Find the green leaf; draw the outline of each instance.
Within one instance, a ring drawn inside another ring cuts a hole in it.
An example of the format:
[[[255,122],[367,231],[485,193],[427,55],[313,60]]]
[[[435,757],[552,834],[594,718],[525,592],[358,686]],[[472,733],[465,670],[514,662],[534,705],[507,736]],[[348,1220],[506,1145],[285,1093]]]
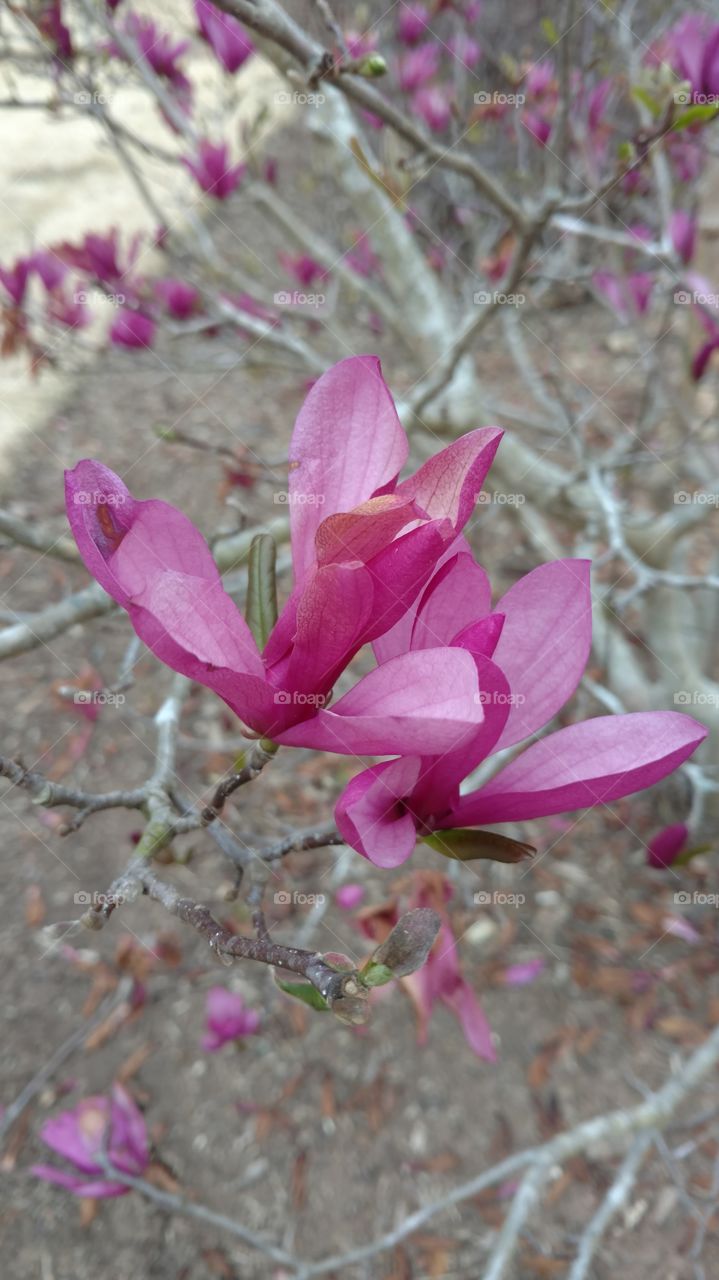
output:
[[[504,863],[517,863],[536,854],[536,849],[532,846],[492,831],[459,828],[435,832],[423,838],[424,842],[448,858],[464,862],[481,859],[498,861]]]
[[[658,117],[661,111],[661,105],[647,90],[640,86],[634,86],[631,90],[632,97],[646,107],[654,118]]]
[[[684,111],[673,122],[671,126],[672,131],[680,131],[693,125],[714,119],[719,113],[719,104],[693,104]]]
[[[540,27],[547,41],[552,45],[558,44],[561,38],[553,19],[546,17],[541,20]]]
[[[366,966],[360,971],[358,976],[364,985],[371,988],[383,985],[393,980],[394,976],[393,972],[385,965],[379,964],[371,957]]]
[[[286,982],[280,979],[275,972],[274,978],[277,986],[285,993],[299,1000],[308,1006],[318,1011],[329,1011],[329,1005],[317,989],[311,983],[291,982]]]
[[[259,534],[254,537],[250,548],[248,562],[248,583],[246,607],[246,618],[248,625],[259,648],[263,649],[277,618],[277,595],[275,571],[276,547],[274,540],[270,534]]]
[[[671,866],[674,867],[687,865],[691,860],[697,856],[713,851],[713,844],[701,844],[686,849],[672,862]]]

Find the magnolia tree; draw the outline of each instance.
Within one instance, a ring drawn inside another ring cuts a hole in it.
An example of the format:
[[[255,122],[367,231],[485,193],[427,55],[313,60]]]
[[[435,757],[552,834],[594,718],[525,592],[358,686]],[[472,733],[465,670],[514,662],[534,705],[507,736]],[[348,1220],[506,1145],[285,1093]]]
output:
[[[716,577],[710,536],[717,448],[698,389],[719,347],[719,288],[702,267],[702,182],[711,175],[713,122],[719,110],[719,24],[709,16],[632,3],[578,11],[571,0],[516,42],[496,29],[490,5],[464,2],[333,9],[323,0],[299,8],[276,0],[199,0],[171,27],[124,4],[40,0],[6,27],[7,56],[23,56],[23,78],[2,106],[85,116],[114,148],[146,207],[155,232],[143,237],[99,224],[75,242],[35,243],[0,269],[4,353],[25,355],[36,376],[93,335],[141,359],[162,334],[200,333],[243,365],[281,359],[311,383],[289,443],[288,522],[274,514],[259,528],[206,541],[187,517],[159,496],[139,500],[101,459],[80,459],[66,477],[67,515],[74,540],[0,512],[0,530],[9,541],[84,564],[95,583],[0,631],[0,657],[12,658],[121,606],[142,645],[177,675],[156,715],[156,770],[135,790],[79,791],[3,757],[0,771],[44,807],[69,807],[65,836],[103,809],[130,807],[146,818],[132,861],[82,919],[95,930],[142,893],[194,928],[220,958],[265,963],[288,995],[355,1025],[367,1019],[372,989],[400,979],[410,986],[425,1022],[437,1000],[453,1009],[475,1054],[494,1060],[493,1034],[459,961],[443,874],[418,872],[392,910],[363,908],[366,960],[284,944],[271,935],[262,909],[269,870],[289,853],[342,843],[384,871],[404,865],[422,841],[437,861],[518,863],[533,856],[534,820],[611,803],[673,776],[670,826],[658,827],[647,856],[660,869],[701,851],[719,812],[716,743],[719,688],[712,676]],[[667,1085],[632,1111],[613,1112],[496,1166],[345,1258],[306,1263],[228,1219],[222,1224],[297,1276],[322,1274],[388,1249],[441,1209],[521,1172],[522,1179],[487,1266],[487,1280],[505,1276],[525,1222],[555,1164],[596,1144],[629,1151],[577,1254],[571,1280],[586,1276],[604,1230],[631,1190],[648,1145],[719,1056],[717,1032]],[[153,1187],[142,1179],[150,1158],[143,1118],[125,1089],[89,1100],[45,1125],[43,1139],[75,1169],[39,1166],[37,1174],[89,1198]],[[259,852],[238,838],[224,804],[273,761],[299,747],[362,761],[321,828],[297,831]],[[263,103],[239,134],[210,125],[192,77],[199,41],[218,62],[223,120],[242,97],[241,69],[263,57],[286,78],[275,102],[292,106],[310,172],[326,174],[331,200],[298,194],[266,149]],[[555,353],[553,311],[592,295],[627,333],[630,367],[643,383],[622,417]],[[188,800],[175,772],[180,717],[190,686],[200,684],[226,703],[247,743],[242,759],[203,801]],[[253,933],[235,932],[159,876],[154,864],[179,835],[203,829],[233,863],[252,914]],[[479,501],[498,503],[531,547],[536,565],[497,599],[465,531]],[[258,1031],[260,1016],[220,986],[209,997],[206,1050]],[[237,265],[216,244],[225,223],[260,214],[272,243]],[[151,99],[164,140],[143,136],[121,110],[128,81]],[[233,482],[248,485],[262,468],[234,423]],[[394,403],[376,356],[350,354],[371,347],[402,368]],[[485,355],[499,346],[515,371],[509,388]],[[346,885],[343,906],[356,911],[363,890]],[[209,1213],[165,1194],[166,1207]],[[534,973],[518,965],[509,981],[530,982]],[[221,575],[246,560],[243,582]],[[195,190],[190,209],[179,176]]]

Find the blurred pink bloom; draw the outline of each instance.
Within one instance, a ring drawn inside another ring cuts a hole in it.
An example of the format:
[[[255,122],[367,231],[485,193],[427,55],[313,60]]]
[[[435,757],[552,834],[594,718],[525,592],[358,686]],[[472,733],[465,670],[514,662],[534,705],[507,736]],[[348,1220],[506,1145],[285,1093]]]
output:
[[[587,112],[589,128],[593,132],[600,128],[615,82],[613,78],[608,77],[603,79],[594,87],[589,96]]]
[[[66,63],[70,62],[74,55],[74,51],[70,32],[63,20],[62,9],[62,0],[40,0],[39,12],[33,14],[32,19],[40,32],[51,47],[55,56],[59,62]]]
[[[425,36],[428,27],[430,16],[426,7],[419,3],[405,3],[401,0],[397,24],[397,35],[404,44],[413,45]]]
[[[390,754],[418,749],[429,740],[440,754],[472,737],[481,718],[475,662],[460,646],[403,653],[372,671],[329,708],[324,705],[337,679],[361,646],[396,626],[468,520],[502,434],[497,428],[481,428],[461,437],[400,483],[397,478],[409,449],[377,358],[362,356],[340,361],[314,384],[297,418],[291,444],[288,500],[295,585],[261,654],[239,608],[225,592],[214,559],[202,535],[181,512],[159,500],[137,501],[113,472],[94,460],[81,461],[66,477],[68,517],[86,567],[116,601],[126,608],[139,635],[161,661],[217,692],[251,729],[285,744],[349,754]]]
[[[606,299],[619,318],[626,321],[635,316],[647,314],[655,279],[649,273],[637,272],[621,276],[612,272],[600,270],[593,273],[592,280],[593,284]]]
[[[57,289],[48,295],[46,309],[48,317],[53,321],[67,328],[76,329],[86,327],[90,321],[90,313],[84,302],[76,296],[68,297]]]
[[[219,9],[208,0],[194,0],[195,13],[200,33],[211,47],[216,57],[227,72],[233,73],[241,67],[254,51],[254,46],[248,34],[237,19]]]
[[[647,849],[647,865],[657,869],[661,869],[671,866],[675,860],[683,850],[689,837],[689,830],[686,824],[680,823],[665,827],[653,837]]]
[[[508,966],[504,971],[502,976],[505,984],[509,986],[520,986],[532,984],[546,967],[546,960],[542,957],[537,957],[531,960]]]
[[[183,163],[203,190],[219,200],[227,199],[237,188],[246,172],[246,165],[242,163],[231,165],[229,157],[229,148],[227,143],[213,144],[207,139],[201,139],[198,144],[197,155],[193,158],[183,158]]]
[[[34,1165],[30,1171],[37,1177],[63,1187],[84,1198],[98,1199],[126,1194],[131,1189],[104,1172],[99,1158],[105,1148],[109,1162],[124,1174],[141,1177],[149,1163],[149,1148],[147,1131],[143,1116],[126,1090],[120,1084],[113,1084],[110,1098],[101,1095],[85,1098],[75,1108],[61,1113],[44,1124],[40,1132],[41,1139],[57,1154],[64,1158],[77,1172],[71,1172],[49,1165]]]
[[[111,326],[109,336],[112,343],[117,346],[132,348],[148,348],[152,346],[155,334],[155,322],[143,312],[124,306],[120,306]]]
[[[552,124],[536,112],[530,111],[526,111],[522,113],[521,120],[522,125],[526,129],[539,145],[543,147],[547,145],[552,129]]]
[[[364,278],[368,278],[374,275],[380,275],[382,269],[380,260],[373,250],[366,234],[360,234],[355,236],[353,247],[345,255],[346,262],[356,273]]]
[[[348,911],[352,911],[356,909],[364,899],[366,891],[362,885],[358,884],[348,884],[341,887],[337,892],[335,896],[337,905],[343,910]]]
[[[0,282],[14,305],[20,307],[24,299],[30,274],[30,259],[19,258],[12,267],[0,268]]]
[[[449,125],[452,117],[450,101],[447,91],[439,85],[431,85],[419,89],[412,96],[411,103],[413,111],[422,118],[429,128],[434,132],[444,132]]]
[[[28,259],[29,265],[41,280],[44,287],[47,291],[52,291],[60,285],[67,275],[67,267],[57,255],[51,250],[36,250]]]
[[[327,273],[323,265],[308,255],[293,256],[285,252],[280,252],[279,259],[284,268],[303,286],[311,286],[314,282],[325,278]]]
[[[127,294],[133,291],[131,273],[136,263],[140,250],[142,241],[140,236],[134,236],[130,242],[123,262],[120,255],[119,234],[117,228],[113,228],[104,235],[89,232],[78,246],[67,242],[55,246],[53,253],[65,264],[89,275],[104,284],[111,285],[121,285],[123,293]]]
[[[152,19],[130,12],[124,20],[124,32],[136,45],[141,59],[147,63],[157,75],[166,80],[184,99],[188,99],[191,92],[190,82],[178,64],[179,59],[189,50],[191,43],[187,40],[177,41],[170,35],[161,31]],[[132,61],[120,46],[112,41],[108,47],[109,54],[125,61]]]
[[[398,81],[402,91],[411,92],[419,88],[435,76],[438,70],[440,53],[439,47],[433,43],[426,43],[404,54],[399,58],[397,66]]]
[[[678,767],[706,737],[707,729],[689,716],[663,711],[599,717],[565,727],[531,744],[478,790],[460,795],[460,783],[488,756],[530,738],[549,723],[575,690],[583,672],[591,646],[591,601],[588,560],[565,559],[542,565],[519,580],[492,608],[488,577],[461,539],[446,556],[419,600],[392,631],[375,641],[374,648],[380,667],[403,652],[439,644],[463,647],[476,663],[484,717],[473,738],[440,759],[408,754],[370,767],[349,782],[334,812],[344,840],[378,866],[394,868],[410,857],[418,838],[431,832],[523,821],[607,803],[654,784]]]
[[[658,48],[653,53],[653,60],[667,61],[681,79],[689,82],[692,97],[700,102],[713,98],[719,102],[719,23],[708,14],[690,13],[684,15],[674,26],[669,29],[658,43]]]
[[[206,1001],[206,1019],[207,1031],[202,1040],[201,1047],[207,1052],[216,1052],[227,1043],[254,1034],[259,1030],[261,1019],[259,1012],[247,1008],[241,996],[233,993],[221,986],[215,986],[208,991]]]
[[[480,44],[469,35],[462,33],[450,37],[447,43],[450,51],[464,66],[471,70],[481,61],[482,51]]]
[[[685,210],[677,210],[671,216],[669,223],[669,232],[673,247],[678,256],[685,265],[691,262],[694,255],[697,228],[695,218]]]
[[[154,282],[153,287],[155,295],[160,299],[169,314],[178,319],[186,319],[197,311],[200,298],[198,290],[190,284],[180,279],[174,278],[165,278]]]
[[[345,40],[350,56],[355,59],[360,59],[377,50],[377,35],[374,31],[360,32],[351,29],[345,33]]]

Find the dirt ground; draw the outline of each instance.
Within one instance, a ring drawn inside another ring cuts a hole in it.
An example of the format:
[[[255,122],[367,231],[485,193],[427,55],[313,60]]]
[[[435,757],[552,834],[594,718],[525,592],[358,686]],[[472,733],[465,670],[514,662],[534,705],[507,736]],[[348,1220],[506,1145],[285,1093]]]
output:
[[[69,1194],[30,1177],[29,1166],[46,1155],[37,1135],[44,1118],[123,1077],[145,1112],[156,1149],[155,1178],[164,1186],[231,1216],[304,1257],[320,1258],[369,1240],[488,1164],[604,1109],[638,1101],[638,1083],[654,1088],[719,1019],[717,912],[695,907],[689,915],[698,937],[693,944],[667,930],[677,882],[645,867],[645,840],[672,813],[671,788],[571,822],[543,821],[530,829],[541,853],[529,869],[458,870],[451,911],[465,973],[480,994],[499,1043],[498,1066],[474,1059],[449,1011],[435,1012],[427,1046],[418,1050],[411,1006],[398,989],[376,1004],[370,1025],[357,1032],[284,998],[261,966],[217,967],[203,942],[144,899],[122,907],[96,935],[75,929],[77,893],[103,892],[131,855],[137,817],[116,811],[95,816],[75,836],[60,838],[54,817],[8,786],[0,799],[4,885],[0,942],[6,1030],[0,1046],[3,1103],[9,1103],[132,965],[144,971],[145,1000],[127,1017],[106,1023],[57,1072],[12,1133],[4,1151],[3,1272],[15,1280],[206,1280],[263,1280],[282,1271],[219,1230],[164,1211],[136,1194],[103,1203],[93,1217]],[[284,455],[302,390],[297,374],[279,367],[249,371],[205,339],[160,340],[155,353],[104,355],[43,430],[29,433],[15,449],[0,497],[17,515],[62,527],[61,471],[82,456],[96,456],[121,472],[139,497],[161,495],[185,509],[207,534],[276,516],[282,470],[251,488],[229,487],[222,459],[161,439],[157,427],[171,427],[213,445],[245,444],[254,455],[275,461]],[[115,679],[131,634],[123,615],[77,629],[0,669],[4,754],[91,790],[134,785],[152,766],[152,719],[170,678],[145,656],[123,705],[105,708],[92,727],[58,691],[94,670],[105,684]],[[645,1165],[626,1215],[620,1215],[594,1266],[594,1280],[695,1280],[682,1185],[655,1159]],[[505,1209],[494,1192],[436,1217],[401,1249],[346,1271],[340,1280],[475,1280]],[[231,809],[231,822],[249,844],[328,817],[350,765],[299,752],[283,753]],[[565,1276],[575,1240],[611,1176],[613,1163],[577,1159],[556,1180],[522,1247],[515,1280]],[[204,794],[231,763],[238,730],[216,699],[198,690],[183,717],[178,772],[194,795]],[[86,583],[85,571],[5,546],[0,549],[0,608],[31,611]],[[343,881],[362,881],[368,904],[384,901],[401,879],[335,849],[292,856],[276,886],[331,895]],[[242,928],[244,910],[223,897],[230,873],[210,840],[199,836],[178,844],[187,862],[162,869],[163,875]],[[206,991],[221,982],[263,1010],[262,1034],[212,1056],[200,1052]],[[501,506],[480,508],[470,533],[499,590],[537,562]],[[606,323],[579,309],[558,316],[567,361],[610,389],[625,357],[606,349]],[[312,936],[315,947],[361,955],[368,946],[350,917],[332,905]],[[708,1121],[678,1173],[697,1194],[710,1185],[718,1134]],[[269,905],[278,939],[293,941],[307,924],[307,907]],[[504,967],[541,955],[547,967],[527,988],[504,985]],[[499,341],[482,351],[495,380],[515,381],[508,355]],[[525,897],[519,906],[476,906],[477,887],[510,890]],[[719,1274],[716,1221],[702,1254],[706,1277]],[[390,386],[400,394],[406,372],[379,344]],[[692,1098],[691,1117],[717,1102],[714,1083]],[[699,861],[685,875],[688,888],[706,888],[708,872]],[[437,868],[427,849],[413,865]],[[591,351],[581,346],[588,330],[597,335]],[[371,347],[366,334],[357,333],[357,350]]]

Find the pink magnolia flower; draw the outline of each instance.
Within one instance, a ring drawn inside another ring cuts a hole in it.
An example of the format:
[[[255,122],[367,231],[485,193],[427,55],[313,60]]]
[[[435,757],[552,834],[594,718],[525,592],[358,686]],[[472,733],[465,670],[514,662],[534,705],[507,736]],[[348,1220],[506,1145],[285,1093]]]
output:
[[[236,189],[246,173],[246,165],[242,163],[231,165],[229,157],[229,148],[226,143],[214,144],[206,139],[201,139],[198,145],[197,155],[193,158],[184,157],[182,162],[196,180],[199,186],[206,192],[219,200],[227,199]]]
[[[84,1098],[75,1108],[61,1113],[44,1124],[39,1135],[45,1143],[73,1167],[73,1171],[42,1164],[33,1166],[31,1172],[41,1179],[63,1187],[84,1198],[98,1199],[126,1194],[131,1189],[104,1172],[100,1157],[105,1148],[109,1162],[124,1174],[141,1177],[149,1163],[149,1142],[144,1118],[127,1091],[120,1084],[114,1084],[110,1098],[101,1095]]]
[[[215,986],[208,991],[206,1001],[206,1017],[207,1031],[201,1042],[201,1048],[207,1052],[216,1052],[226,1043],[257,1033],[262,1019],[259,1012],[247,1008],[241,996],[233,993],[221,986]]]
[[[171,35],[162,32],[152,19],[131,12],[125,19],[125,31],[137,46],[141,58],[154,70],[156,74],[164,79],[183,96],[189,95],[191,88],[190,83],[177,62],[191,48],[188,40],[175,41]],[[127,56],[116,45],[112,45],[110,51],[113,55],[127,60]]]
[[[30,267],[40,279],[45,289],[50,292],[56,289],[63,281],[67,274],[67,268],[57,254],[50,250],[37,250],[29,257],[28,262]]]
[[[308,255],[301,255],[293,256],[285,252],[280,252],[279,259],[283,267],[303,286],[311,286],[314,282],[326,278],[327,272],[323,265]]]
[[[359,884],[348,884],[341,887],[337,892],[335,896],[336,903],[342,910],[349,911],[355,910],[361,903],[365,896],[365,888]]]
[[[374,31],[359,32],[355,30],[350,30],[345,33],[345,41],[350,57],[358,60],[376,51],[378,42],[377,35]]]
[[[685,265],[691,262],[694,255],[697,229],[696,220],[691,214],[684,210],[676,210],[669,219],[669,234],[675,252]]]
[[[134,293],[131,276],[141,249],[142,239],[138,234],[130,240],[125,255],[121,254],[118,229],[113,227],[105,236],[89,232],[80,244],[76,245],[66,242],[56,246],[52,253],[63,263],[89,275],[105,285],[121,285],[123,294]]]
[[[245,30],[237,19],[223,12],[208,0],[195,0],[194,7],[200,33],[210,46],[218,60],[227,72],[233,73],[241,67],[254,51],[254,45]]]
[[[282,743],[348,754],[390,754],[421,749],[429,740],[437,753],[462,745],[481,721],[475,661],[465,649],[438,647],[403,653],[372,671],[330,708],[325,704],[338,677],[361,646],[396,626],[468,519],[503,433],[498,428],[481,428],[457,440],[403,481],[396,478],[408,455],[407,441],[376,357],[360,356],[341,361],[315,383],[299,414],[291,441],[288,497],[295,585],[261,653],[242,614],[224,590],[218,569],[203,536],[181,512],[159,500],[137,501],[117,476],[99,462],[83,460],[66,477],[67,512],[85,566],[113,598],[127,610],[138,634],[161,661],[217,692],[253,731]]]
[[[460,783],[488,756],[527,739],[548,724],[576,689],[587,660],[591,642],[591,603],[588,561],[567,559],[541,565],[518,581],[492,608],[487,576],[463,547],[449,553],[414,608],[374,646],[380,667],[400,653],[438,644],[462,647],[476,662],[484,717],[472,738],[440,759],[407,754],[367,769],[352,779],[341,795],[334,814],[344,840],[378,866],[395,867],[410,857],[418,837],[434,832],[537,818],[610,802],[656,783],[686,760],[708,733],[705,727],[684,714],[662,711],[600,717],[563,728],[533,743],[477,790],[461,796]]]
[[[70,32],[63,20],[62,5],[62,0],[42,0],[38,12],[32,19],[35,23],[39,31],[51,47],[56,58],[62,63],[68,64],[74,56],[74,51]]]
[[[636,272],[621,276],[609,271],[600,270],[593,273],[592,280],[593,284],[604,296],[619,318],[626,321],[635,316],[646,314],[649,307],[655,279],[647,272]]]
[[[0,282],[14,305],[20,307],[23,303],[30,275],[31,264],[29,259],[19,258],[12,267],[0,268]]]
[[[451,105],[447,90],[439,85],[429,85],[419,89],[412,95],[411,104],[414,112],[419,115],[433,132],[444,132],[450,124],[452,116]]]
[[[398,80],[401,89],[406,92],[413,92],[433,78],[437,73],[439,66],[440,49],[435,43],[426,43],[404,54],[399,58],[397,66]]]
[[[178,319],[186,319],[197,311],[200,300],[199,292],[194,286],[180,279],[168,277],[154,282],[153,287],[155,295],[160,299],[169,314]]]
[[[461,32],[449,38],[446,45],[455,58],[467,68],[471,70],[478,64],[482,56],[482,50],[480,44],[470,36]]]
[[[411,45],[415,44],[426,35],[430,16],[428,10],[423,4],[417,3],[406,4],[402,1],[400,5],[397,26],[397,33],[399,38],[404,44]]]
[[[131,348],[148,348],[152,346],[156,329],[155,322],[147,315],[141,311],[125,306],[120,306],[111,326],[109,334],[110,340],[114,345]]]
[[[658,49],[653,53],[654,59],[667,61],[681,79],[689,82],[692,97],[701,102],[719,95],[719,24],[707,14],[691,13],[684,15],[665,35],[659,43]]]
[[[657,869],[663,869],[672,865],[675,860],[686,846],[689,836],[689,829],[685,823],[678,823],[667,827],[658,832],[652,839],[647,850],[647,864],[651,867]]]
[[[538,113],[533,111],[525,111],[521,117],[521,124],[530,134],[539,145],[543,147],[546,146],[551,135],[552,127],[552,123]]]

